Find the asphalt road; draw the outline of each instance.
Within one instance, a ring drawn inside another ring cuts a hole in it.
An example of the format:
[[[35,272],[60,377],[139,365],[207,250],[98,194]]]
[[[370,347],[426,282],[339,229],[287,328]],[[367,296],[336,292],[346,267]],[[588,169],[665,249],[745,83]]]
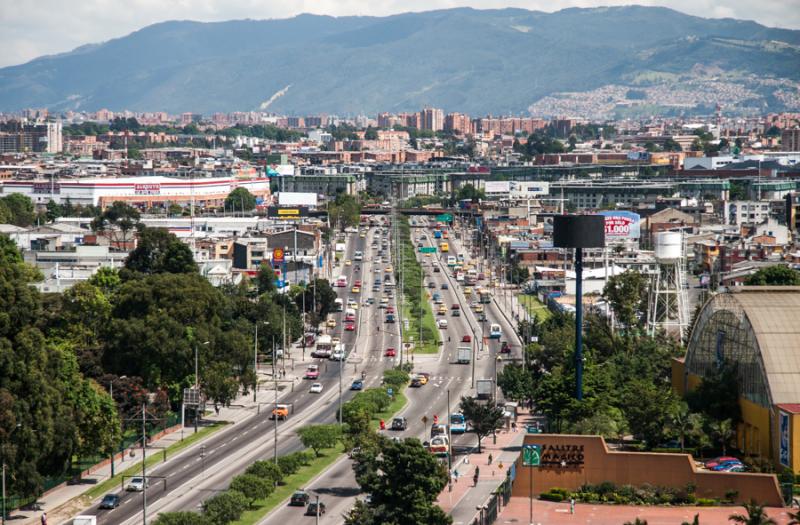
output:
[[[447,422],[448,414],[457,412],[461,395],[475,394],[472,379],[472,365],[455,364],[456,348],[465,344],[461,342],[463,335],[471,335],[474,350],[476,378],[494,378],[495,362],[502,369],[503,362],[496,361],[500,346],[500,339],[489,340],[481,347],[482,328],[463,293],[463,287],[457,284],[446,265],[446,256],[466,252],[459,246],[443,257],[439,253],[429,257],[417,255],[425,270],[424,293],[440,293],[448,311],[446,316],[435,315],[436,319],[444,317],[448,320],[448,329],[440,330],[444,344],[438,355],[414,355],[414,372],[427,372],[432,376],[426,386],[406,389],[409,402],[400,414],[408,419],[408,429],[402,432],[386,430],[386,435],[400,438],[413,437],[427,441],[433,416],[437,414],[441,422]],[[326,504],[327,511],[320,521],[324,523],[342,523],[345,515],[359,496],[363,496],[353,474],[351,461],[345,458],[336,463],[305,488]],[[485,306],[488,319],[486,329],[490,323],[499,323],[503,331],[502,339],[512,342],[511,358],[521,358],[521,351],[513,328],[493,303]],[[263,525],[282,525],[296,520],[313,523],[314,517],[304,517],[301,508],[284,506],[278,508],[259,523]],[[453,436],[453,461],[477,445],[476,437],[471,433]],[[412,228],[412,239],[422,238],[425,245],[433,245],[434,241],[428,227]],[[461,316],[453,317],[451,308],[456,303],[460,305]],[[439,265],[441,272],[433,273],[433,265]],[[418,224],[426,225],[425,219],[415,218]],[[429,282],[435,283],[434,289],[426,287]],[[448,284],[448,290],[441,290],[444,282]],[[427,423],[423,423],[423,416],[427,417]]]
[[[274,399],[273,392],[261,390],[258,399],[264,402],[260,415],[251,407],[252,416],[202,441],[202,445],[193,446],[147,471],[152,480],[147,492],[148,520],[154,519],[157,512],[176,510],[197,510],[201,505],[203,500],[226,488],[231,478],[245,470],[254,460],[273,457],[275,422],[269,418]],[[319,380],[324,386],[323,394],[311,394],[307,392],[311,381],[296,382],[294,390],[282,393],[279,402],[292,405],[293,409],[287,421],[278,423],[278,456],[303,448],[293,431],[303,425],[336,421],[339,403],[340,363],[326,360],[313,360],[319,362],[321,374]],[[349,353],[348,363],[342,363],[341,370],[344,402],[354,394],[348,390],[351,381],[366,365],[367,369],[366,386],[376,386],[379,382],[383,368],[394,363],[372,355],[366,355],[366,349],[377,347],[391,346],[392,335],[383,330],[377,333],[366,328],[377,310],[377,305],[367,308],[361,306],[357,312],[358,330],[351,332],[343,331],[343,323],[338,322],[335,332],[339,333]],[[143,493],[122,493],[122,503],[116,510],[99,510],[96,505],[80,514],[96,515],[100,524],[138,523],[142,521]],[[369,273],[373,268],[373,262],[365,260],[361,265],[361,276],[354,271],[358,262],[342,267],[350,285],[346,288],[336,288],[337,292],[345,301],[352,296],[351,289],[354,279],[361,278],[368,290],[376,273]],[[367,252],[373,232],[365,239],[351,234],[344,259],[352,260],[355,250]],[[301,376],[307,363],[294,363],[294,372]],[[295,349],[292,356],[299,360],[300,349]],[[366,297],[363,291],[359,295],[359,303]],[[291,360],[287,358],[287,366],[293,366]]]

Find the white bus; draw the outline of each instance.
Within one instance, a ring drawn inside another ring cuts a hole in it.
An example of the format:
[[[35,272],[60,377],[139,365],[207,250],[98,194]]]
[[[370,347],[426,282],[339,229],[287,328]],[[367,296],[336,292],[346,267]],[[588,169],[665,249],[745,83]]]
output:
[[[325,358],[330,357],[333,349],[332,336],[326,334],[320,335],[317,339],[315,349],[313,353],[312,352],[312,357]]]
[[[344,307],[344,302],[342,298],[336,298],[334,302],[334,310],[335,312],[339,312],[343,311]]]
[[[500,338],[502,333],[501,328],[499,324],[491,324],[490,329],[490,333],[489,337],[493,339],[498,339]]]

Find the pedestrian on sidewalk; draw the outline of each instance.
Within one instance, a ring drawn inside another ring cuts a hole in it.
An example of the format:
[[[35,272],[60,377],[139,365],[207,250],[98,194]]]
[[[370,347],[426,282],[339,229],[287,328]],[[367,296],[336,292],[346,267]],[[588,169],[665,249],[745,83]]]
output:
[[[493,455],[490,453],[489,452],[488,459],[488,465],[491,465],[493,460]]]
[[[473,476],[474,486],[477,486],[478,481],[479,477],[479,467],[476,466],[475,471]]]
[[[576,499],[572,498],[570,500],[570,514],[574,514],[575,512],[575,500]]]
[[[512,421],[511,426],[512,426],[512,430],[513,432],[517,432],[517,425],[515,421]]]
[[[47,517],[46,512],[43,512],[42,516],[41,517],[41,525],[47,525]]]

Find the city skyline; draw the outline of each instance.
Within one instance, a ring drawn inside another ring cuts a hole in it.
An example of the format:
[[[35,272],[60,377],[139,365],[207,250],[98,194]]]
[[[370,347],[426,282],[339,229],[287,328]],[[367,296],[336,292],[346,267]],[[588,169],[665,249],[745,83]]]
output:
[[[395,0],[368,3],[358,0],[343,2],[315,2],[313,6],[301,1],[284,2],[279,5],[251,0],[224,2],[208,0],[190,5],[180,2],[155,3],[151,0],[137,0],[123,3],[84,2],[77,6],[48,1],[19,5],[0,10],[0,43],[6,51],[0,58],[0,67],[19,65],[41,56],[68,52],[80,46],[100,43],[129,34],[149,25],[170,20],[189,20],[211,22],[241,19],[274,19],[289,18],[304,13],[335,16],[384,16],[406,12],[417,12],[458,7],[470,7],[478,9],[522,8],[535,11],[554,12],[565,8],[637,5],[666,7],[684,13],[705,18],[733,18],[754,21],[767,26],[794,29],[800,28],[800,0],[764,0],[755,13],[746,2],[740,0],[664,1],[652,0],[628,1],[561,0],[555,4],[537,0],[528,1],[508,0],[444,0],[399,2]],[[9,0],[3,0],[0,5],[10,5]]]

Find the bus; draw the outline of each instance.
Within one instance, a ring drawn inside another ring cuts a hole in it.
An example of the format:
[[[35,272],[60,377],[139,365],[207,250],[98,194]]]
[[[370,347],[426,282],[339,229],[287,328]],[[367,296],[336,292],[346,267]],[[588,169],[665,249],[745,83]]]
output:
[[[333,348],[332,337],[326,334],[318,336],[316,343],[315,349],[312,353],[312,357],[321,358],[328,358],[332,353]]]
[[[502,332],[501,333],[501,328],[499,324],[491,324],[490,329],[489,338],[492,339],[500,339]]]
[[[491,295],[490,293],[487,289],[483,288],[478,289],[479,303],[484,304],[490,304],[491,302]]]
[[[464,415],[460,413],[455,413],[450,415],[450,432],[453,434],[462,434],[466,432],[466,421]]]
[[[446,253],[449,252],[449,243],[445,242],[441,242],[440,245],[440,249],[442,253]]]
[[[437,435],[430,440],[429,449],[430,452],[437,456],[447,456],[449,453],[449,441],[446,435]]]
[[[477,282],[477,270],[473,268],[470,268],[466,273],[465,280],[465,284],[469,286],[474,286]]]

